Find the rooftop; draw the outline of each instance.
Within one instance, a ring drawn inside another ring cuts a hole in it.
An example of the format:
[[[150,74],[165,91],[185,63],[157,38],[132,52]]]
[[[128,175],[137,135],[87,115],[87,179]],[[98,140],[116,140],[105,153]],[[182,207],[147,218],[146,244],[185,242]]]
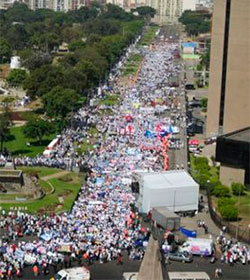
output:
[[[172,171],[159,172],[155,172],[139,173],[140,178],[143,182],[144,187],[146,187],[151,189],[168,188],[175,188],[193,186],[198,186],[198,185],[189,174],[187,171],[183,170],[170,170]]]
[[[173,218],[179,217],[179,216],[170,210],[169,209],[168,207],[153,207],[153,210],[157,210],[156,211],[164,216],[169,217],[175,217]]]
[[[220,137],[230,140],[237,141],[250,143],[250,127],[249,127],[236,131],[223,135]]]

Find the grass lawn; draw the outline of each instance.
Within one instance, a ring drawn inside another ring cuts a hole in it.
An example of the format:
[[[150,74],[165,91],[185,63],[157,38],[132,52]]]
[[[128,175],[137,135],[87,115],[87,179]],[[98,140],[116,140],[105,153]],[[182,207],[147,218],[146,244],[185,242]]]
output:
[[[136,73],[138,70],[140,65],[143,58],[143,56],[139,54],[132,54],[129,58],[124,66],[122,74],[123,77],[136,74]]]
[[[117,104],[119,100],[119,95],[117,94],[106,94],[105,98],[101,100],[100,99],[99,105],[101,105],[112,106]]]
[[[32,157],[36,156],[37,154],[42,153],[44,149],[50,142],[55,136],[56,134],[54,133],[48,136],[45,136],[41,144],[37,141],[33,139],[27,138],[24,137],[23,130],[23,126],[19,126],[21,127],[11,127],[10,130],[11,135],[10,136],[7,142],[4,143],[4,147],[5,147],[11,152],[13,156],[22,155],[26,155]],[[30,145],[29,147],[25,144],[29,141]]]
[[[155,37],[155,35],[156,31],[160,28],[157,26],[149,26],[144,35],[142,39],[139,43],[139,45],[143,46],[151,44]]]
[[[72,172],[60,178],[53,178],[48,180],[47,182],[40,180],[41,185],[45,192],[50,192],[51,188],[48,183],[52,184],[55,190],[53,194],[45,195],[42,199],[38,200],[29,202],[28,201],[15,203],[16,202],[8,203],[2,202],[1,205],[2,209],[8,210],[12,207],[27,207],[27,212],[35,214],[40,213],[44,213],[65,211],[69,211],[73,203],[74,202],[79,191],[82,183],[82,176],[76,173]],[[40,174],[48,175],[47,170],[42,170]],[[62,198],[64,202],[63,203],[59,201],[59,198]],[[58,169],[56,173],[62,171]]]
[[[41,167],[20,167],[22,168],[17,168],[19,169],[26,173],[31,174],[29,175],[33,175],[37,174],[39,177],[39,178],[49,175],[55,174],[62,171],[63,170],[55,168]]]
[[[239,197],[234,195],[231,196],[235,199],[236,202],[236,206],[238,207],[239,205],[239,216],[245,219],[249,222],[250,216],[250,191],[246,191],[245,193],[246,194]]]

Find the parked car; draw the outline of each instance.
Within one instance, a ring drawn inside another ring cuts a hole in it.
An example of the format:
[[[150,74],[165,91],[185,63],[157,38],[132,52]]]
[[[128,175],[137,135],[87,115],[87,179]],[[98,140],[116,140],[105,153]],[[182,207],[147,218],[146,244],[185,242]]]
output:
[[[186,90],[195,90],[195,86],[192,84],[186,84],[185,87]]]
[[[179,261],[185,263],[189,263],[193,261],[193,257],[192,254],[189,254],[185,252],[180,252],[176,251],[178,252],[171,253],[170,252],[167,256],[169,260],[175,261]]]
[[[213,137],[206,139],[204,142],[205,145],[207,145],[215,143],[217,139],[217,137]]]
[[[201,107],[201,101],[197,100],[192,100],[188,102],[188,106],[191,107]]]

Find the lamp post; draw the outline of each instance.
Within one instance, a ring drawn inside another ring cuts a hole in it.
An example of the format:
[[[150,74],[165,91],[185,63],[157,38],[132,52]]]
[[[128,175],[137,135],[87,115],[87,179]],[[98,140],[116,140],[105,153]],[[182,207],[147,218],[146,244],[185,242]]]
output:
[[[206,183],[206,187],[209,194],[209,196],[211,191],[210,180],[207,180]]]

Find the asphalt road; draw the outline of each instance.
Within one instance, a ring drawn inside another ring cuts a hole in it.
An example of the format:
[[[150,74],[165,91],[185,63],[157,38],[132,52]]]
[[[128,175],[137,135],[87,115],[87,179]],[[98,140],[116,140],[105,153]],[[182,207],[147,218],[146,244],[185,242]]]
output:
[[[236,264],[235,263],[233,267],[228,264],[221,264],[219,260],[214,264],[210,264],[209,259],[195,257],[193,262],[184,264],[180,262],[176,262],[172,261],[170,264],[166,264],[163,269],[166,269],[166,272],[172,272],[177,271],[181,272],[195,271],[206,272],[211,278],[211,280],[214,279],[214,273],[216,268],[221,267],[223,274],[223,279],[230,280],[249,280],[249,265]],[[134,261],[128,260],[126,254],[124,254],[124,265],[119,265],[115,262],[110,262],[105,264],[101,264],[97,263],[88,267],[91,273],[91,280],[123,280],[122,276],[124,272],[138,272],[140,265],[140,261]],[[24,280],[29,280],[42,279],[46,280],[53,276],[53,270],[51,267],[49,275],[45,276],[41,274],[37,277],[34,277],[32,272],[31,267],[25,268],[25,277],[20,278]],[[144,279],[147,280],[158,280],[156,279]]]

